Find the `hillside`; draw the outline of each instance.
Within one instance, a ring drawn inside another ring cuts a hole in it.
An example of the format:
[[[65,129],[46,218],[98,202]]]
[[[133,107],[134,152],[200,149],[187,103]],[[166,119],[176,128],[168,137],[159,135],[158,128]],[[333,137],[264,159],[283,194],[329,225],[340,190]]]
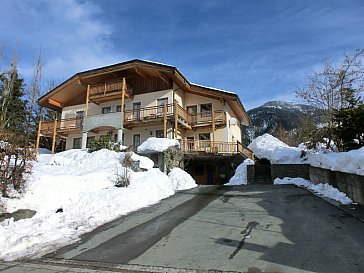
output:
[[[309,118],[314,120],[319,123],[320,110],[312,106],[282,101],[270,101],[256,108],[249,110],[248,113],[252,121],[253,127],[248,129],[249,139],[244,140],[247,144],[252,139],[266,133],[274,135],[275,131],[279,127],[290,133],[294,133],[302,126],[305,119]]]

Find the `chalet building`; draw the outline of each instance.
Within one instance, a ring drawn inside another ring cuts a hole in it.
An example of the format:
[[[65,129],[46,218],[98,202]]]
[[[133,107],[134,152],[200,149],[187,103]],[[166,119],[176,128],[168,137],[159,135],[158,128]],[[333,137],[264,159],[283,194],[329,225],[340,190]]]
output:
[[[86,148],[91,141],[107,135],[114,137],[115,141],[121,141],[124,145],[136,148],[149,137],[162,137],[180,140],[182,150],[185,156],[186,168],[189,163],[190,173],[202,183],[221,183],[227,175],[218,171],[220,163],[215,160],[220,159],[226,160],[228,156],[239,156],[246,157],[251,156],[251,152],[240,142],[242,136],[241,125],[250,125],[250,120],[238,96],[234,93],[190,83],[176,67],[142,60],[132,60],[126,62],[78,73],[71,77],[38,100],[39,105],[60,112],[60,119],[52,121],[43,122],[39,124],[37,147],[41,136],[47,136],[53,138],[52,153],[57,143],[63,143],[63,150],[82,148]]]

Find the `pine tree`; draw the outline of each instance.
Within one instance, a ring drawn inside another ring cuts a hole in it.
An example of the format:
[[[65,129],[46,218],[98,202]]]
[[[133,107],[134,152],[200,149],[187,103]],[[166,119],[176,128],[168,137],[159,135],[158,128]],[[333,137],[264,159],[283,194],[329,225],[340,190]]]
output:
[[[0,105],[1,109],[0,114],[0,129],[13,131],[15,132],[26,133],[28,126],[27,119],[28,113],[26,105],[27,101],[23,99],[25,94],[24,87],[24,81],[19,75],[17,71],[16,66],[12,63],[9,70],[4,72],[0,74]]]

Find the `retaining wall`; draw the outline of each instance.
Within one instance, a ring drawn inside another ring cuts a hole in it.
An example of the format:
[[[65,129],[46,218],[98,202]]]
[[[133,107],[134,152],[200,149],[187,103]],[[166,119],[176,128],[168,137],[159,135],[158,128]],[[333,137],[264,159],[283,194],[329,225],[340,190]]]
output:
[[[278,178],[291,177],[300,177],[309,180],[315,184],[322,183],[327,183],[338,189],[342,192],[346,193],[353,201],[364,206],[364,176],[325,169],[311,166],[307,164],[271,164],[271,178],[273,183],[274,179]],[[258,166],[251,165],[253,166],[247,166],[247,176],[248,184],[255,184],[255,179],[254,175]]]

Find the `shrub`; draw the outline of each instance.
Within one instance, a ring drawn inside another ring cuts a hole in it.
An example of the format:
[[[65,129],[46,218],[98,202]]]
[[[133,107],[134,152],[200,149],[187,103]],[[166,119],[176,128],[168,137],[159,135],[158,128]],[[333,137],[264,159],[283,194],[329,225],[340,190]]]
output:
[[[88,152],[90,153],[103,149],[114,150],[112,151],[120,152],[124,150],[123,147],[120,142],[115,143],[113,137],[109,136],[103,136],[98,139],[91,142],[89,146]]]
[[[31,161],[36,159],[36,152],[34,148],[29,145],[27,138],[19,134],[16,134],[12,132],[2,131],[0,133],[0,187],[1,193],[3,197],[9,197],[9,193],[8,191],[11,187],[15,190],[19,192],[22,188],[25,182],[25,175],[31,173],[32,166]]]
[[[131,179],[130,174],[130,170],[133,164],[132,155],[132,153],[128,153],[125,153],[124,160],[123,158],[122,165],[123,167],[121,173],[117,167],[116,170],[116,177],[115,186],[118,187],[127,187],[130,185]]]

